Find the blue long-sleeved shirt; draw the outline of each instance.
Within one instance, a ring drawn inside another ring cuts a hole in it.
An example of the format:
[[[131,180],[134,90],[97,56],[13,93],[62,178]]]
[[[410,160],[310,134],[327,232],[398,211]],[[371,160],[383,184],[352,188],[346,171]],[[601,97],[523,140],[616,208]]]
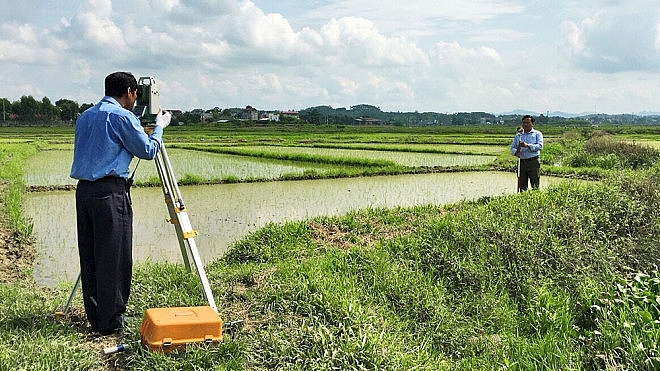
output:
[[[529,133],[520,133],[515,135],[511,145],[510,150],[512,155],[516,156],[517,148],[519,142],[524,142],[530,146],[521,148],[520,157],[522,159],[527,159],[539,156],[541,151],[543,147],[543,136],[541,132],[532,128]]]
[[[162,138],[163,128],[155,126],[151,135],[146,134],[137,117],[131,111],[124,109],[113,97],[105,96],[100,102],[83,112],[76,121],[74,140],[74,153],[70,176],[76,179],[93,181],[108,176],[114,176],[127,179],[129,175],[129,165],[134,156],[144,159],[153,159],[157,154],[162,144]]]

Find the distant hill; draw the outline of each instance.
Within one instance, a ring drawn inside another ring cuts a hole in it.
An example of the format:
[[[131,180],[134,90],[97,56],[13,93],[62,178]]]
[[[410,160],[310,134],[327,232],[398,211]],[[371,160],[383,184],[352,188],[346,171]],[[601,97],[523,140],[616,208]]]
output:
[[[539,116],[540,114],[539,112],[529,111],[527,110],[517,109],[515,110],[507,112],[497,113],[496,114],[496,115],[501,116],[521,116],[526,115]]]
[[[546,115],[546,114],[550,117],[557,117],[572,118],[586,116],[592,113],[570,113],[559,111],[555,111],[547,113],[548,112],[536,112],[527,110],[518,109],[508,112],[500,113],[497,115],[510,115],[514,116],[531,115],[537,117],[541,115]]]
[[[623,115],[630,114],[641,117],[656,116],[660,116],[660,112],[654,111],[644,111],[628,113],[612,114],[605,114],[592,112],[572,113],[560,111],[555,111],[547,113],[545,112],[536,112],[527,110],[519,109],[515,110],[496,114],[497,115],[510,115],[514,116],[516,115],[520,116],[529,114],[537,117],[541,115],[546,115],[550,117],[576,118],[581,117],[586,117],[596,115],[600,115],[619,116]]]
[[[644,117],[645,116],[660,116],[660,112],[648,111],[641,111],[633,114],[635,115]]]

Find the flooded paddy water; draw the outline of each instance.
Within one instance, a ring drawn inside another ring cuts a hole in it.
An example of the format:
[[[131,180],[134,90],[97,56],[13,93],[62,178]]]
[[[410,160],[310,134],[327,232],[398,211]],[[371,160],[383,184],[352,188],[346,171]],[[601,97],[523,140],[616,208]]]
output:
[[[231,244],[268,223],[295,221],[320,216],[338,216],[357,209],[454,203],[458,201],[515,193],[516,174],[499,172],[465,172],[312,180],[226,184],[199,186],[182,186],[181,191],[193,227],[199,234],[196,240],[201,257],[207,263],[222,256]],[[76,242],[75,204],[74,191],[29,192],[24,205],[24,215],[32,219],[39,256],[34,269],[34,278],[40,285],[53,286],[63,280],[74,280],[79,270]],[[174,227],[165,221],[168,215],[161,188],[133,188],[132,193],[134,216],[134,242],[133,257],[136,262],[153,261],[167,261],[181,263],[182,259]],[[51,185],[75,183],[68,178],[69,155],[66,150],[59,154],[49,153],[48,167],[27,169],[25,177],[27,185],[40,185],[44,181]],[[294,170],[287,165],[263,163],[264,171],[304,171],[306,165]],[[186,151],[169,151],[176,172],[175,155],[180,161]],[[542,187],[559,182],[560,178],[542,177]],[[151,162],[143,161],[137,173],[153,169]],[[250,158],[239,158],[239,167],[244,165],[240,161],[250,161]],[[45,180],[39,176],[39,172],[49,173]],[[272,170],[272,166],[285,166],[277,170]],[[197,157],[203,157],[210,154],[197,153]],[[259,170],[254,170],[253,174],[261,174]],[[223,158],[230,156],[214,155]]]

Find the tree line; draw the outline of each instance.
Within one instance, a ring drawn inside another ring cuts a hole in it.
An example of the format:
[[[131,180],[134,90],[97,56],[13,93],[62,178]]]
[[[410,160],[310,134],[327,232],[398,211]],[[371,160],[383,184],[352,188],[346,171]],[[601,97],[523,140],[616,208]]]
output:
[[[48,97],[43,97],[40,101],[31,96],[24,96],[13,102],[5,98],[0,98],[2,106],[2,121],[6,124],[12,123],[17,124],[26,124],[53,123],[54,121],[69,122],[73,122],[80,113],[93,105],[88,103],[82,104],[70,99],[60,99],[53,104]]]
[[[478,125],[519,125],[521,115],[496,115],[484,112],[469,112],[447,113],[425,112],[385,112],[375,105],[361,104],[345,108],[333,108],[329,106],[318,106],[302,109],[297,118],[283,117],[280,123],[303,123],[315,125],[384,125],[407,126],[455,126]],[[5,126],[56,125],[73,125],[77,116],[94,104],[91,103],[79,103],[70,99],[59,99],[53,104],[48,97],[43,97],[40,101],[31,96],[24,96],[13,102],[5,98],[0,98],[2,113],[0,125]],[[537,124],[546,125],[590,125],[607,124],[656,125],[660,124],[660,116],[638,116],[630,114],[615,115],[597,114],[577,118],[549,117],[542,114],[536,117]],[[222,108],[216,107],[209,110],[196,109],[176,114],[176,122],[182,124],[194,124],[202,122],[215,122],[231,120],[240,121],[234,113],[243,110],[239,108]]]

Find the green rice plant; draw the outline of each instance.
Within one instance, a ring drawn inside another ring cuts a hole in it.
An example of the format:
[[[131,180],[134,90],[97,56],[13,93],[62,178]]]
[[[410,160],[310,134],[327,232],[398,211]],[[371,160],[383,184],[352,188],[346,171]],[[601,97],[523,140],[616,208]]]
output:
[[[318,179],[325,178],[329,176],[335,172],[329,171],[322,173],[314,169],[306,169],[302,174],[296,173],[285,173],[279,176],[278,180],[291,180],[308,179],[306,180],[313,179]]]
[[[217,152],[234,154],[239,155],[247,155],[255,157],[271,158],[281,160],[331,164],[351,166],[367,166],[371,167],[386,166],[396,166],[395,162],[388,160],[363,158],[359,157],[333,156],[318,154],[299,153],[287,151],[283,151],[274,152],[261,149],[231,148],[214,147],[212,151]]]
[[[184,176],[177,180],[180,185],[196,185],[207,184],[208,182],[206,179],[200,176],[186,173]]]
[[[160,187],[161,183],[160,178],[157,176],[152,176],[145,180],[143,181],[137,180],[133,183],[137,186],[152,187]]]
[[[346,149],[359,150],[382,151],[410,152],[423,153],[461,154],[472,155],[497,155],[502,149],[501,147],[503,143],[499,141],[490,145],[480,144],[457,144],[456,138],[449,138],[443,141],[436,138],[426,140],[422,138],[406,138],[406,144],[394,143],[314,143],[310,147],[317,148],[325,148]],[[448,143],[440,143],[445,141]]]
[[[234,183],[238,183],[242,180],[236,176],[230,175],[222,177],[222,182],[225,183],[230,183],[228,184]]]

